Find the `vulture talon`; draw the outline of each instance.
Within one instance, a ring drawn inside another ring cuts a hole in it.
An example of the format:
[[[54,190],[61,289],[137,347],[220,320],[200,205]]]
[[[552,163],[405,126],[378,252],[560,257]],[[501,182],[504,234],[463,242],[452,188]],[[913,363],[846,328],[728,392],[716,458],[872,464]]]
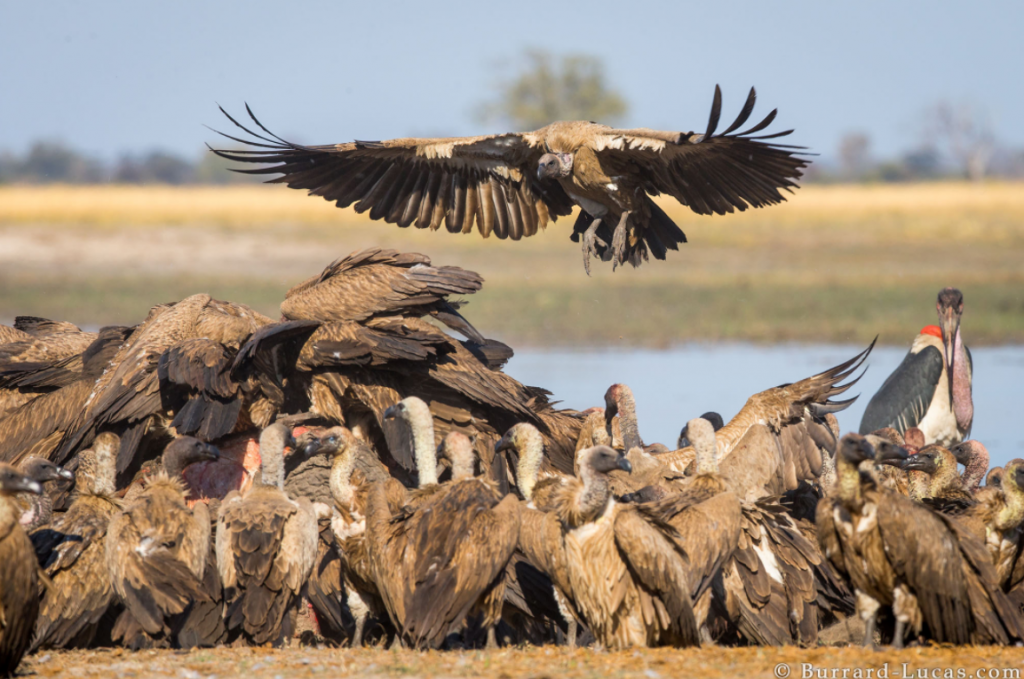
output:
[[[627,254],[627,227],[630,211],[624,211],[621,216],[619,222],[614,231],[612,242],[612,249],[613,272],[617,266],[626,262]]]
[[[602,218],[595,218],[591,224],[583,234],[581,238],[581,243],[583,255],[583,261],[585,270],[588,276],[590,276],[590,259],[591,255],[600,259],[602,258],[597,248],[598,243],[602,248],[607,248],[608,244],[596,235],[596,231],[602,223]]]

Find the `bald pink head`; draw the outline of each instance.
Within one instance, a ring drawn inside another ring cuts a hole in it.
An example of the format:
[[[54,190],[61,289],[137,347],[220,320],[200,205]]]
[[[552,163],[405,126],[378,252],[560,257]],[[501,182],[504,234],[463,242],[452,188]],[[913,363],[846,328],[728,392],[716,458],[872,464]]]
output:
[[[977,440],[968,440],[954,446],[951,450],[959,463],[965,466],[965,470],[961,477],[964,486],[967,490],[972,492],[976,490],[987,473],[990,457],[986,447]]]

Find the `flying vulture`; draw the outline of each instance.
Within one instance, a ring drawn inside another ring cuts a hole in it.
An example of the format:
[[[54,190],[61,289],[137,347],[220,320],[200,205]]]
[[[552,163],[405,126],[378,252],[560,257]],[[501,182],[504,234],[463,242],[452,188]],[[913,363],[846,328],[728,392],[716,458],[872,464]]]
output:
[[[307,146],[286,141],[266,129],[246,106],[250,117],[264,134],[248,129],[222,110],[232,123],[253,137],[245,139],[222,135],[251,147],[245,150],[210,149],[228,160],[269,165],[239,173],[282,175],[269,181],[307,190],[344,208],[354,204],[357,212],[404,227],[439,229],[442,222],[450,233],[470,233],[475,225],[482,236],[516,240],[533,235],[550,220],[569,215],[575,205],[581,207],[571,239],[582,243],[584,265],[589,275],[589,256],[637,266],[651,254],[661,260],[687,238],[651,197],[667,193],[700,215],[724,214],[783,202],[782,188],[791,192],[808,161],[799,147],[774,142],[793,130],[755,136],[776,118],[776,110],[745,131],[737,132],[753,111],[757,95],[753,87],[733,124],[716,136],[723,99],[717,85],[709,120],[704,133],[612,128],[591,121],[561,121],[531,132],[456,138],[412,138]]]

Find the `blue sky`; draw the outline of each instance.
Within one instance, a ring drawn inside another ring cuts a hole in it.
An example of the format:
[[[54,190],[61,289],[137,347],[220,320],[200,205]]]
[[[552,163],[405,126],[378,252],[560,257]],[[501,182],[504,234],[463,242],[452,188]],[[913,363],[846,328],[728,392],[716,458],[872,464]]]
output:
[[[224,127],[215,103],[237,112],[247,100],[270,129],[303,142],[322,143],[413,135],[468,134],[499,130],[473,121],[474,106],[491,95],[494,70],[529,46],[560,53],[587,52],[603,57],[611,80],[632,104],[628,124],[678,130],[704,129],[715,82],[724,86],[726,119],[737,111],[749,85],[758,87],[760,113],[779,107],[778,127],[796,127],[793,140],[831,157],[842,133],[867,131],[877,156],[895,155],[920,143],[921,114],[935,100],[968,101],[987,110],[1001,143],[1024,148],[1024,127],[1017,122],[1024,108],[1024,40],[1024,4],[1018,0],[961,1],[755,2],[483,2],[206,2],[180,0],[170,3],[40,1],[4,2],[0,33],[0,150],[23,151],[37,138],[60,139],[102,157],[159,147],[193,156],[213,135],[201,125]]]

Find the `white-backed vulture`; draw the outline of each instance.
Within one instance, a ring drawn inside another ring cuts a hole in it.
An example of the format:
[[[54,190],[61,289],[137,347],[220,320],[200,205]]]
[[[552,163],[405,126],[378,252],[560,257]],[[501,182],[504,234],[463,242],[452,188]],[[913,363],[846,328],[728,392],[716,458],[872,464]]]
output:
[[[197,503],[192,510],[185,503],[186,492],[181,473],[192,463],[217,459],[220,455],[216,448],[193,437],[179,437],[167,446],[162,455],[162,469],[134,501],[112,517],[107,533],[105,547],[107,566],[114,589],[130,615],[148,637],[166,639],[173,645],[180,646],[176,635],[177,619],[195,600],[206,599],[203,582],[210,541],[210,519],[206,503]]]
[[[399,226],[438,229],[443,221],[449,232],[470,233],[476,225],[482,236],[516,240],[533,235],[557,217],[569,215],[574,205],[582,207],[572,238],[583,241],[584,264],[588,273],[590,255],[638,266],[651,253],[658,260],[687,240],[683,233],[651,198],[665,192],[698,214],[724,214],[783,202],[779,189],[792,190],[808,162],[795,147],[769,142],[792,131],[752,137],[775,120],[776,111],[745,131],[737,132],[753,111],[756,97],[753,87],[735,122],[716,137],[722,101],[717,85],[705,133],[610,128],[590,121],[556,122],[533,132],[459,138],[407,139],[314,146],[295,145],[269,133],[247,108],[251,119],[267,136],[247,129],[225,113],[229,120],[258,141],[229,138],[250,145],[254,150],[213,152],[232,161],[271,165],[242,173],[283,175],[270,181],[308,190],[344,208],[355,203],[355,210]]]
[[[134,331],[96,382],[74,427],[64,437],[57,460],[63,460],[88,443],[97,432],[108,429],[121,431],[121,447],[116,461],[119,475],[140,463],[135,454],[144,436],[154,427],[171,426],[178,434],[191,435],[209,442],[232,431],[240,419],[265,425],[273,414],[264,398],[257,393],[251,397],[230,375],[233,358],[238,350],[258,328],[271,323],[270,319],[244,305],[216,300],[205,294],[197,294],[151,313],[148,319]]]
[[[500,371],[492,358],[496,347],[508,358],[512,351],[495,340],[484,340],[447,300],[445,295],[468,294],[480,288],[480,276],[456,267],[436,267],[425,256],[372,248],[338,259],[321,273],[290,290],[281,308],[287,320],[261,329],[239,353],[233,373],[240,379],[252,375],[277,408],[296,401],[321,417],[347,427],[373,443],[394,476],[407,479],[413,460],[397,458],[402,449],[392,452],[383,412],[408,395],[417,395],[431,406],[437,445],[451,429],[460,429],[473,436],[480,461],[490,470],[499,434],[520,420],[534,422],[546,437],[552,461],[566,472],[571,468],[573,452],[581,421],[573,412],[552,409],[544,390],[525,386]],[[458,341],[432,323],[434,317],[462,333],[479,340]]]
[[[14,502],[14,496],[21,493],[31,493],[39,496],[43,492],[40,484],[24,475],[9,465],[0,463],[0,676],[6,677],[13,676],[30,644],[39,608],[38,592],[39,588],[39,571],[32,544],[20,524],[21,508]]]
[[[515,453],[516,487],[522,496],[526,508],[547,512],[556,511],[555,494],[557,489],[573,478],[559,472],[542,470],[544,458],[543,439],[534,426],[528,423],[520,423],[509,429],[496,446],[497,450],[509,449]],[[530,592],[530,602],[540,615],[551,619],[564,628],[566,645],[575,647],[579,631],[580,615],[569,593],[559,587],[555,582],[566,582],[568,577],[562,561],[554,561],[545,565],[562,568],[563,572],[553,576],[544,574],[549,582],[541,584],[541,591]],[[544,606],[549,588],[555,611],[548,611],[549,606]],[[596,425],[597,420],[590,420],[594,416],[601,418],[601,412],[589,416],[587,422]],[[534,564],[527,559],[527,564],[536,569],[543,569],[544,564]],[[591,432],[604,432],[603,426],[591,426]]]
[[[927,504],[933,509],[944,512],[948,509],[956,513],[956,508],[965,509],[974,505],[976,501],[974,496],[964,488],[957,466],[957,461],[952,452],[937,443],[926,446],[914,455],[909,456],[900,466],[909,476],[909,496],[913,499]]]
[[[472,617],[481,616],[480,626],[488,630],[488,645],[494,644],[493,626],[498,623],[504,598],[505,572],[519,538],[519,505],[514,495],[502,497],[494,483],[483,478],[454,479],[432,490],[425,487],[438,484],[430,411],[424,401],[410,396],[389,409],[385,417],[402,419],[412,427],[421,490],[397,516],[392,512],[383,483],[371,483],[367,496],[366,537],[371,567],[389,614],[403,640],[415,647],[439,648],[448,635],[464,629]],[[473,463],[464,461],[458,463],[462,470]]]
[[[872,645],[877,612],[881,606],[891,607],[896,621],[893,644],[902,648],[906,634],[954,644],[1011,644],[1021,639],[1017,612],[999,588],[996,573],[984,545],[957,520],[931,510],[881,486],[875,475],[858,467],[865,461],[906,458],[905,450],[881,441],[876,449],[863,437],[850,433],[843,438],[836,461],[838,477],[835,497],[824,498],[819,505],[817,517],[819,541],[830,562],[849,580],[856,593],[859,613],[866,621],[865,645]]]
[[[260,436],[261,478],[246,494],[232,493],[221,502],[216,537],[217,562],[223,585],[229,631],[242,632],[255,644],[273,643],[279,645],[291,638],[293,619],[302,588],[309,576],[316,557],[318,534],[316,512],[308,498],[290,499],[284,489],[285,472],[283,452],[286,446],[295,444],[290,428],[276,422],[266,428]]]
[[[22,510],[20,524],[26,532],[30,532],[50,522],[53,512],[53,502],[47,487],[50,483],[60,480],[70,480],[74,478],[73,473],[45,459],[36,457],[30,457],[22,462],[18,467],[19,472],[40,484],[44,490],[41,494],[25,493],[16,497],[15,502]]]
[[[992,557],[1002,589],[1007,592],[1018,611],[1024,611],[1024,460],[1016,458],[1006,464],[1001,484],[981,489],[976,494],[978,503],[967,511],[973,520],[984,527],[984,541]]]
[[[608,649],[662,645],[691,646],[699,644],[699,633],[692,602],[709,583],[699,583],[680,535],[668,522],[679,508],[669,503],[654,503],[644,506],[618,503],[613,500],[606,473],[614,469],[630,470],[630,463],[623,455],[604,445],[583,451],[579,479],[570,480],[555,492],[555,511],[546,513],[524,507],[519,545],[526,557],[551,577],[554,584],[570,596],[599,644]]]
[[[91,448],[79,452],[74,497],[68,510],[31,535],[41,567],[52,583],[44,591],[32,649],[74,647],[88,645],[96,633],[98,624],[115,600],[106,564],[104,541],[111,517],[123,507],[115,494],[116,458],[120,443],[117,436],[105,431],[94,439]]]

